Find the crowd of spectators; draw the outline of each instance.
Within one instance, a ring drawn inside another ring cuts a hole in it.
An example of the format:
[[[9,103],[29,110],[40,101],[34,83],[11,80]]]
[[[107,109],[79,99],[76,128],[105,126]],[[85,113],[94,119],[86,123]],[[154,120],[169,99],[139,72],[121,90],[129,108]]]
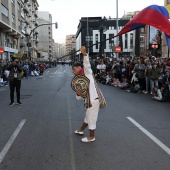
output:
[[[151,94],[154,100],[165,101],[170,101],[170,59],[161,57],[157,58],[153,56],[148,56],[144,57],[135,57],[121,58],[117,59],[113,58],[111,62],[109,58],[98,59],[100,60],[91,61],[92,70],[93,70],[96,80],[106,85],[108,85],[121,88],[128,92],[136,93]],[[41,62],[25,61],[19,60],[19,64],[23,71],[22,73],[25,78],[42,75],[44,71],[50,67],[56,67],[56,62]],[[11,63],[11,61],[4,60],[0,60],[0,86],[8,85],[8,78],[9,72],[7,68]]]
[[[33,77],[35,76],[39,76],[43,74],[44,70],[45,70],[51,67],[56,67],[56,62],[38,62],[28,61],[18,60],[18,63],[22,70],[22,74],[23,78]],[[1,58],[0,63],[0,86],[7,86],[8,84],[8,80],[9,72],[8,68],[11,63],[12,63],[12,59],[10,60],[2,60]]]
[[[117,59],[113,58],[112,61],[111,60],[106,58],[97,60],[93,62],[94,68],[93,66],[93,71],[97,80],[103,84],[121,88],[121,89],[125,89],[126,92],[140,93],[147,94],[151,94],[153,99],[161,101],[169,101],[170,99],[170,59],[164,58],[161,57],[157,58],[153,56],[147,56],[145,57],[137,57],[121,58]]]

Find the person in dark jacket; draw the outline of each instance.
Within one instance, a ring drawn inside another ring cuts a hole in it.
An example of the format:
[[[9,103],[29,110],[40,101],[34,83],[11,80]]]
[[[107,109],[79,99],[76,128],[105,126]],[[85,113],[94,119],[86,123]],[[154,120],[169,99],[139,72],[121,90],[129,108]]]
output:
[[[20,100],[20,94],[21,82],[22,76],[21,74],[22,70],[18,64],[18,60],[15,59],[11,65],[7,68],[10,72],[9,71],[9,75],[8,79],[9,78],[10,94],[10,99],[11,101],[9,105],[11,106],[14,105],[14,97],[15,87],[16,89],[17,99],[17,103],[18,105],[22,105],[22,104]]]

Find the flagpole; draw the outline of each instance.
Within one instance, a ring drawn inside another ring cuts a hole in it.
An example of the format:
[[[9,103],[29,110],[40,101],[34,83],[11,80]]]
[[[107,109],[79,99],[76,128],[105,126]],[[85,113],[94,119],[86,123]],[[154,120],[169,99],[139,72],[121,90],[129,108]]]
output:
[[[118,0],[116,0],[116,23],[117,33],[118,35],[118,25],[119,27],[118,20]],[[119,37],[117,35],[116,40],[116,46],[120,45],[119,44]],[[119,53],[116,53],[117,59],[119,58]]]

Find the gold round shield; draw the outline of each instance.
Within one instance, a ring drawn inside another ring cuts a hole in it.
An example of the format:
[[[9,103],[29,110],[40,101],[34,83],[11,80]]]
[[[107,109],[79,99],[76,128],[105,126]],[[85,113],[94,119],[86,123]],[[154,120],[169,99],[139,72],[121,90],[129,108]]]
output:
[[[82,96],[82,98],[86,98],[87,96],[87,89],[88,91],[90,81],[86,76],[82,75],[77,75],[75,76],[74,76],[71,82],[71,86],[74,91],[81,90],[82,92],[81,98]]]

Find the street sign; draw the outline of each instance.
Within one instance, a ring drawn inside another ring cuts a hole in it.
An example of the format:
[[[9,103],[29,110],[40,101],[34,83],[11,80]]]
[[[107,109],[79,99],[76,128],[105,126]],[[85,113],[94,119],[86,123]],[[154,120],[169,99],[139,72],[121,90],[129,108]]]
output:
[[[121,47],[120,46],[116,46],[115,48],[115,52],[118,53],[122,52],[121,51]]]
[[[19,59],[23,58],[23,55],[25,55],[20,53],[18,54],[13,54],[13,57]]]
[[[4,49],[2,48],[0,48],[0,54],[3,54],[4,53]]]

